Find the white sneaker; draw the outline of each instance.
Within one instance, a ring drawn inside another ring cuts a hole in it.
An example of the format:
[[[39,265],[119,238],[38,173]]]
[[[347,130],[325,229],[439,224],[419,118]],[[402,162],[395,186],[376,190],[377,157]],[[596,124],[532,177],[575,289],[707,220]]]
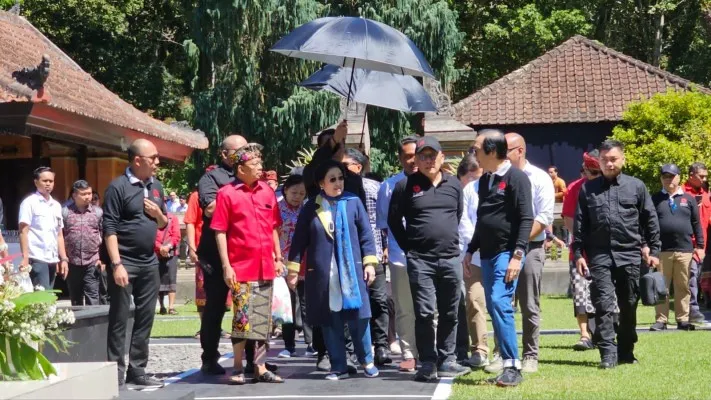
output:
[[[277,357],[280,358],[290,358],[295,354],[285,349],[279,353]]]
[[[389,347],[390,347],[390,353],[393,355],[401,355],[402,353],[401,347],[397,340],[396,342],[391,343]]]
[[[484,367],[485,372],[495,374],[497,374],[503,371],[503,361],[499,354],[498,353],[494,353],[493,357],[488,365]]]
[[[525,357],[522,362],[522,367],[521,371],[524,373],[534,373],[538,371],[538,360],[534,358],[529,356],[530,357]]]

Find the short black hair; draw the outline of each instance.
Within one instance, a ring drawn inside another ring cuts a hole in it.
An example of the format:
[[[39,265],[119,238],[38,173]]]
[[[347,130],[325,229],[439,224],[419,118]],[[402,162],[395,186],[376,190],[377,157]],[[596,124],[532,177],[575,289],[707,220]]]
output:
[[[346,156],[354,160],[354,161],[362,166],[366,166],[368,161],[367,157],[361,152],[358,150],[354,148],[350,148],[346,149]]]
[[[91,189],[91,187],[89,183],[85,180],[78,180],[73,183],[72,188],[72,194],[76,193],[81,190]]]
[[[478,132],[478,135],[484,135],[484,139],[482,143],[482,149],[486,155],[490,154],[494,152],[498,160],[504,160],[507,158],[508,150],[508,145],[503,131],[499,129],[495,129],[487,128],[489,129],[484,129]]]
[[[44,166],[40,166],[34,170],[33,175],[35,180],[39,180],[41,174],[45,172],[49,172],[53,174],[55,174],[51,167]]]
[[[463,157],[457,169],[457,177],[460,178],[472,171],[475,171],[479,169],[479,165],[474,155],[468,154]]]
[[[604,141],[603,141],[601,145],[598,147],[599,152],[612,150],[613,148],[617,148],[621,151],[624,152],[624,144],[619,141],[612,139],[608,139]]]
[[[554,165],[552,165],[548,167],[549,171],[551,168],[557,173],[558,173],[558,168]]]
[[[337,161],[333,160],[328,160],[321,164],[316,170],[314,176],[316,182],[319,183],[324,180],[327,174],[331,169],[336,168],[340,170],[345,178],[346,170],[343,164]]]
[[[98,193],[99,192],[94,191],[92,195],[92,201],[97,201],[101,198],[100,197]]]
[[[408,136],[400,140],[398,148],[398,155],[402,155],[404,151],[404,146],[411,144],[416,144],[417,140],[417,137],[413,136]]]
[[[330,128],[324,130],[318,135],[317,140],[317,145],[319,148],[323,146],[329,138],[334,136],[335,132],[335,129]]]
[[[305,183],[304,182],[304,180],[303,175],[290,175],[285,181],[283,185],[282,192],[284,192],[290,188],[290,187]]]
[[[693,162],[689,167],[689,175],[692,175],[697,173],[701,170],[708,170],[705,164],[701,162]]]

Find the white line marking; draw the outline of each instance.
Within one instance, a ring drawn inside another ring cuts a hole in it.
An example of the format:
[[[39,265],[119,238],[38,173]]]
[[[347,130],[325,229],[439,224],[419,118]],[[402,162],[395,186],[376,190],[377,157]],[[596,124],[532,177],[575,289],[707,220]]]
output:
[[[452,392],[452,387],[454,378],[441,378],[431,398],[433,400],[444,400],[448,399]]]
[[[196,397],[195,400],[231,400],[254,399],[305,399],[320,398],[324,399],[347,398],[375,398],[382,399],[389,398],[393,399],[404,398],[426,398],[428,399],[432,396],[424,395],[340,395],[336,396],[330,395],[276,395],[274,396],[239,396],[217,397]]]

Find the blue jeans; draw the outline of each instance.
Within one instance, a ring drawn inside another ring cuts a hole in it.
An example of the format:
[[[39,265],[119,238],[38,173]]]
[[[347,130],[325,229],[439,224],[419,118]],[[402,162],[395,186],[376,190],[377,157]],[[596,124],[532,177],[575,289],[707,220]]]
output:
[[[518,279],[506,284],[504,280],[512,252],[503,252],[490,259],[482,259],[481,271],[488,313],[490,314],[501,357],[504,362],[504,367],[519,367],[518,344],[512,305],[512,300],[516,290]],[[521,259],[521,266],[522,270],[525,260]]]
[[[356,319],[344,321],[341,316],[341,312],[331,312],[331,319],[329,325],[322,325],[324,341],[330,357],[331,371],[335,373],[343,373],[347,372],[347,363],[344,330],[344,323],[348,324],[349,330],[359,362],[363,365],[367,365],[373,362],[374,358],[372,348],[371,335],[369,323],[370,319]]]

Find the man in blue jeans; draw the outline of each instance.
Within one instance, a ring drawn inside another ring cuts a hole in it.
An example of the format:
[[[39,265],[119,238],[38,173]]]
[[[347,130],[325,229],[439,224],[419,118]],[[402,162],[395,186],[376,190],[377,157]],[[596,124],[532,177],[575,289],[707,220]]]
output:
[[[513,313],[512,301],[523,264],[533,223],[531,182],[525,172],[513,167],[507,156],[510,150],[505,137],[501,130],[487,129],[480,132],[474,143],[474,151],[480,165],[486,173],[479,180],[479,205],[474,235],[468,247],[463,266],[469,269],[473,252],[480,251],[482,277],[488,311],[491,317],[503,364],[503,371],[493,381],[500,386],[516,386],[522,381],[521,364],[518,354],[518,345]]]

